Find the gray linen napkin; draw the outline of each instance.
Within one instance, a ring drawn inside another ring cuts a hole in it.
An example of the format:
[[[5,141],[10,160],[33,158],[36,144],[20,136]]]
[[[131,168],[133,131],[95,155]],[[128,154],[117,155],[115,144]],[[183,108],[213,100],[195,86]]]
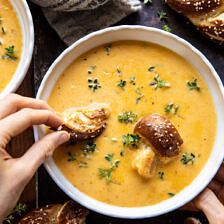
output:
[[[116,23],[128,15],[132,13],[141,9],[141,2],[138,0],[31,0],[35,3],[43,7],[43,11],[46,18],[49,23],[56,31],[62,40],[68,45],[70,45],[78,39],[91,32],[107,27]]]

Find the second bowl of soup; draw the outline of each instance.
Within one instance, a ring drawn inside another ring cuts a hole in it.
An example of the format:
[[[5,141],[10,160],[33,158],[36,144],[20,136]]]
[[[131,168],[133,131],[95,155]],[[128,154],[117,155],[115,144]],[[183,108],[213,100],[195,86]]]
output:
[[[6,0],[0,0],[0,97],[3,97],[10,93],[15,91],[19,86],[23,80],[29,67],[32,57],[33,48],[34,42],[34,34],[32,17],[28,6],[25,0],[20,1]]]

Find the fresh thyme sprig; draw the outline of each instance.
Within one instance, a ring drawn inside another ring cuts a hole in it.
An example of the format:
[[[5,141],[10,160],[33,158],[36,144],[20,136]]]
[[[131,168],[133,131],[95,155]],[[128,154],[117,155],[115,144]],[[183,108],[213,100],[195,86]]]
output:
[[[131,148],[137,148],[140,142],[141,137],[140,136],[136,134],[131,134],[129,133],[122,136],[122,141],[123,145]]]
[[[165,106],[164,110],[167,114],[171,114],[176,115],[179,109],[179,106],[174,104],[175,103],[169,103]]]
[[[158,75],[154,76],[153,80],[149,85],[154,87],[154,89],[163,88],[167,88],[171,87],[171,84],[167,82],[166,81],[161,79],[159,75],[157,74]]]
[[[88,81],[88,85],[89,89],[90,89],[94,92],[100,88],[101,88],[101,86],[98,79],[97,78],[93,79],[89,78]]]
[[[189,90],[193,90],[200,91],[200,87],[198,83],[198,80],[197,79],[193,79],[193,80],[187,82],[187,86]]]
[[[127,112],[120,113],[118,116],[118,121],[122,123],[127,123],[125,124],[130,123],[134,123],[132,122],[136,121],[137,118],[137,114],[136,114],[131,111],[127,111]]]
[[[102,179],[103,177],[106,181],[106,183],[110,183],[113,182],[112,177],[112,172],[114,172],[118,167],[120,163],[120,160],[115,160],[113,161],[114,154],[109,154],[105,155],[105,160],[109,162],[110,163],[110,167],[108,168],[98,168],[98,176]]]
[[[193,165],[195,161],[195,155],[192,153],[188,154],[190,153],[184,153],[182,156],[181,161],[184,165],[188,165],[189,164]]]
[[[5,54],[1,57],[4,59],[9,59],[15,61],[18,59],[15,55],[15,48],[12,44],[12,46],[10,46],[7,48],[5,48]]]

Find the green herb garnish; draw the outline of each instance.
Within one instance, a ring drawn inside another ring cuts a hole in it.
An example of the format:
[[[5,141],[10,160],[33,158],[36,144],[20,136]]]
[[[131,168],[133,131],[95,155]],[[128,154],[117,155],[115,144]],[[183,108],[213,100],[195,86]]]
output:
[[[168,88],[172,85],[171,84],[161,79],[160,78],[158,74],[154,77],[153,81],[149,84],[149,85],[154,87],[155,89],[162,88]]]
[[[88,166],[87,162],[78,160],[76,157],[76,155],[70,152],[67,152],[68,157],[67,161],[70,162],[76,162],[79,168],[86,168]]]
[[[96,149],[96,144],[93,142],[87,142],[84,146],[82,150],[83,150],[83,154],[86,155],[94,153]]]
[[[158,175],[161,180],[164,180],[164,172],[162,171],[160,171],[159,170]]]
[[[5,48],[6,52],[5,53],[2,57],[4,59],[9,59],[15,61],[18,59],[15,55],[15,53],[14,46],[10,46],[7,48]]]
[[[191,81],[189,81],[187,82],[187,86],[189,89],[190,90],[195,90],[200,91],[200,87],[198,83],[198,81],[199,80],[195,79]]]
[[[109,57],[110,53],[110,52],[112,48],[112,44],[108,44],[104,46],[104,50]]]
[[[134,77],[130,77],[129,79],[129,83],[133,85],[136,85],[136,78]]]
[[[101,88],[101,86],[97,78],[93,79],[90,79],[89,77],[88,82],[88,86],[94,93],[97,89]]]
[[[176,115],[179,109],[179,106],[172,103],[168,103],[165,107],[164,110],[167,114],[171,114]]]
[[[72,152],[67,152],[68,157],[67,161],[69,162],[76,161],[76,157],[75,154],[71,153]]]
[[[105,178],[106,182],[109,183],[111,182],[112,178],[112,172],[111,168],[105,169],[102,168],[98,168],[98,174],[100,178]]]
[[[162,20],[167,20],[168,19],[167,14],[165,11],[162,10],[158,12],[159,19]]]
[[[167,32],[171,32],[172,30],[167,24],[163,26],[162,29]]]
[[[96,69],[96,65],[92,65],[94,66],[90,66],[87,71],[89,73],[87,74],[92,74],[95,70]]]
[[[144,96],[144,94],[142,94],[141,90],[142,89],[138,87],[135,92],[137,93],[138,97],[136,99],[136,103],[137,105]]]
[[[185,153],[182,155],[181,162],[185,165],[189,164],[193,165],[195,161],[195,155],[192,153],[188,154],[190,153]]]
[[[124,151],[121,151],[120,154],[121,157],[124,157]]]
[[[15,219],[22,216],[25,211],[27,210],[27,206],[25,204],[19,203],[10,213],[3,221],[3,223],[11,224],[15,223]]]
[[[175,196],[175,194],[171,192],[166,193],[171,197]]]
[[[116,71],[119,75],[123,73],[122,72],[120,68],[119,67],[118,65],[116,68]]]
[[[148,70],[149,72],[153,72],[155,70],[155,66],[149,66]]]
[[[114,156],[113,152],[112,154],[106,154],[104,158],[105,158],[105,160],[109,161],[107,162],[112,162]]]
[[[137,148],[140,142],[140,138],[141,139],[139,135],[133,134],[129,134],[129,133],[127,134],[122,136],[122,141],[123,145],[129,147],[133,148]]]
[[[88,163],[83,161],[78,161],[78,167],[81,168],[87,168],[88,167]]]
[[[107,154],[105,157],[105,158],[109,163],[110,161],[111,167],[109,168],[105,168],[107,169],[102,168],[98,168],[98,174],[100,178],[105,178],[106,182],[108,183],[112,182],[112,172],[115,171],[116,167],[117,169],[120,163],[120,161],[118,160],[113,161],[113,156],[115,155],[111,154]]]
[[[117,86],[123,89],[125,87],[126,83],[126,81],[124,80],[120,80],[117,84]]]
[[[112,169],[117,168],[119,166],[120,162],[120,160],[115,160],[112,164]]]
[[[2,34],[6,34],[6,31],[4,27],[2,27],[1,30],[2,30]]]
[[[137,117],[137,114],[136,114],[131,111],[127,112],[124,112],[118,115],[118,121],[122,123],[127,123],[125,124],[130,123],[134,123],[132,122],[136,121]]]

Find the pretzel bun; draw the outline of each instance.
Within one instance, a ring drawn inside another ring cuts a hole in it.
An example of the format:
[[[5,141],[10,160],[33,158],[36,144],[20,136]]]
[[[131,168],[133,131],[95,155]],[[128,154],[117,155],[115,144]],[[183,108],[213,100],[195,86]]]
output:
[[[54,204],[50,205],[40,208],[35,209],[27,214],[27,215],[20,220],[18,224],[67,224],[71,223],[80,224],[84,224],[85,222],[86,217],[88,214],[88,210],[73,202],[74,201],[69,201],[64,204],[65,205],[58,204]]]
[[[86,217],[88,214],[88,210],[84,208],[78,204],[72,201],[69,201],[65,203],[59,211],[56,220],[56,224],[67,224],[71,223],[80,224],[84,224],[85,222]]]
[[[146,142],[150,144],[157,154],[161,157],[175,157],[178,155],[180,147],[183,143],[183,141],[177,130],[170,121],[166,118],[157,114],[152,114],[145,117],[138,121],[134,129],[134,132],[142,137]]]
[[[172,8],[176,11],[181,13],[188,14],[201,13],[199,12],[205,13],[203,12],[208,12],[221,6],[222,2],[222,0],[166,0],[166,3]]]
[[[55,222],[58,211],[61,209],[62,205],[58,204],[53,204],[55,205],[49,205],[45,207],[41,208],[34,209],[34,210],[28,213],[25,217],[20,220],[18,224],[28,224],[32,223],[35,224],[37,223],[42,224],[50,224]]]
[[[224,39],[224,0],[165,0],[168,5],[176,11],[183,14],[185,16],[205,35],[211,39],[223,43]]]

